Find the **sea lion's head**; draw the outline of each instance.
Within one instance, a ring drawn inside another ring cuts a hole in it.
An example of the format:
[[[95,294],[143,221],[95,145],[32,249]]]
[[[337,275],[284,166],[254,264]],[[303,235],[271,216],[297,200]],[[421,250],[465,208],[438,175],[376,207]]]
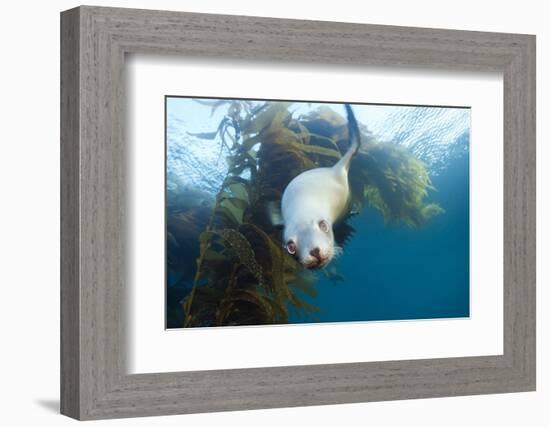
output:
[[[291,224],[285,227],[283,235],[284,239],[284,245],[289,254],[293,256],[305,267],[311,269],[324,267],[332,260],[335,254],[334,237],[332,226],[326,219],[318,219],[305,222]]]

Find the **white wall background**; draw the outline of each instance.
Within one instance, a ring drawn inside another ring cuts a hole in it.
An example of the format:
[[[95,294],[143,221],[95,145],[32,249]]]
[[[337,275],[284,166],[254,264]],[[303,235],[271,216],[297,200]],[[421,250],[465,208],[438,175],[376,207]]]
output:
[[[76,6],[79,2],[58,0],[47,2],[29,1],[7,2],[2,6],[0,85],[1,130],[0,153],[0,314],[2,333],[0,392],[2,425],[67,425],[73,421],[58,415],[59,349],[59,11]],[[264,2],[257,0],[212,0],[98,1],[94,4],[100,5],[310,19],[537,34],[538,136],[538,391],[534,393],[432,399],[212,414],[109,421],[109,425],[132,426],[160,425],[227,426],[315,425],[319,426],[354,425],[462,426],[472,423],[505,426],[544,426],[550,423],[550,373],[547,362],[550,347],[548,290],[543,286],[550,280],[550,270],[546,261],[550,255],[548,218],[550,207],[548,193],[550,150],[547,144],[550,128],[542,119],[550,115],[548,80],[550,73],[550,30],[545,2],[532,0],[518,2],[466,0],[451,3],[438,0],[395,1],[391,0],[363,2],[348,0],[334,2],[283,0]]]

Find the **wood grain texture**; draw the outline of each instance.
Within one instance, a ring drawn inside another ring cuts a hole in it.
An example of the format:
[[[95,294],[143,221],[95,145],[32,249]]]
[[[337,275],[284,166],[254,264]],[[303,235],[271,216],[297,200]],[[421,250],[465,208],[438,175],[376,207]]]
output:
[[[60,343],[61,367],[61,412],[73,417],[78,417],[80,413],[80,389],[79,374],[80,370],[79,341],[79,302],[80,298],[79,277],[79,165],[79,106],[80,86],[79,77],[79,10],[65,12],[61,21],[61,125],[60,134],[61,138],[60,161],[62,166],[61,181],[61,243],[61,335]]]
[[[62,306],[62,413],[77,419],[94,419],[250,409],[535,390],[535,36],[248,17],[90,7],[82,7],[62,13],[62,115]],[[226,60],[288,61],[294,64],[355,67],[370,65],[468,70],[501,71],[504,76],[504,244],[504,355],[496,356],[190,372],[127,375],[125,367],[126,348],[125,297],[129,274],[126,254],[128,239],[125,217],[127,197],[127,147],[124,135],[125,105],[124,56],[129,53],[170,54]]]

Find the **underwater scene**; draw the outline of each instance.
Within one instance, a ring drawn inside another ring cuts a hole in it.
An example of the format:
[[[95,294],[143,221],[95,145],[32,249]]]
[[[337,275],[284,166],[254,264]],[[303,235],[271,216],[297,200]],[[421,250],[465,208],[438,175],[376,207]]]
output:
[[[175,328],[364,321],[380,321],[469,317],[469,170],[470,108],[456,107],[204,98],[165,96],[166,179],[166,328]]]

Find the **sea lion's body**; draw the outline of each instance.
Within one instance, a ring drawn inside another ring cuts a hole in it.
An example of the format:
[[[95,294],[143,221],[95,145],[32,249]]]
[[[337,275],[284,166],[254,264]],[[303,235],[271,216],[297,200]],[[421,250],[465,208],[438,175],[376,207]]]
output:
[[[348,212],[350,196],[348,177],[349,167],[353,156],[359,148],[359,134],[355,118],[350,107],[346,105],[348,116],[348,126],[350,138],[350,147],[341,159],[332,167],[315,168],[304,172],[295,177],[288,185],[283,194],[281,202],[281,210],[284,229],[284,241],[290,253],[296,256],[303,265],[309,268],[324,267],[335,255],[334,239],[332,226]]]

